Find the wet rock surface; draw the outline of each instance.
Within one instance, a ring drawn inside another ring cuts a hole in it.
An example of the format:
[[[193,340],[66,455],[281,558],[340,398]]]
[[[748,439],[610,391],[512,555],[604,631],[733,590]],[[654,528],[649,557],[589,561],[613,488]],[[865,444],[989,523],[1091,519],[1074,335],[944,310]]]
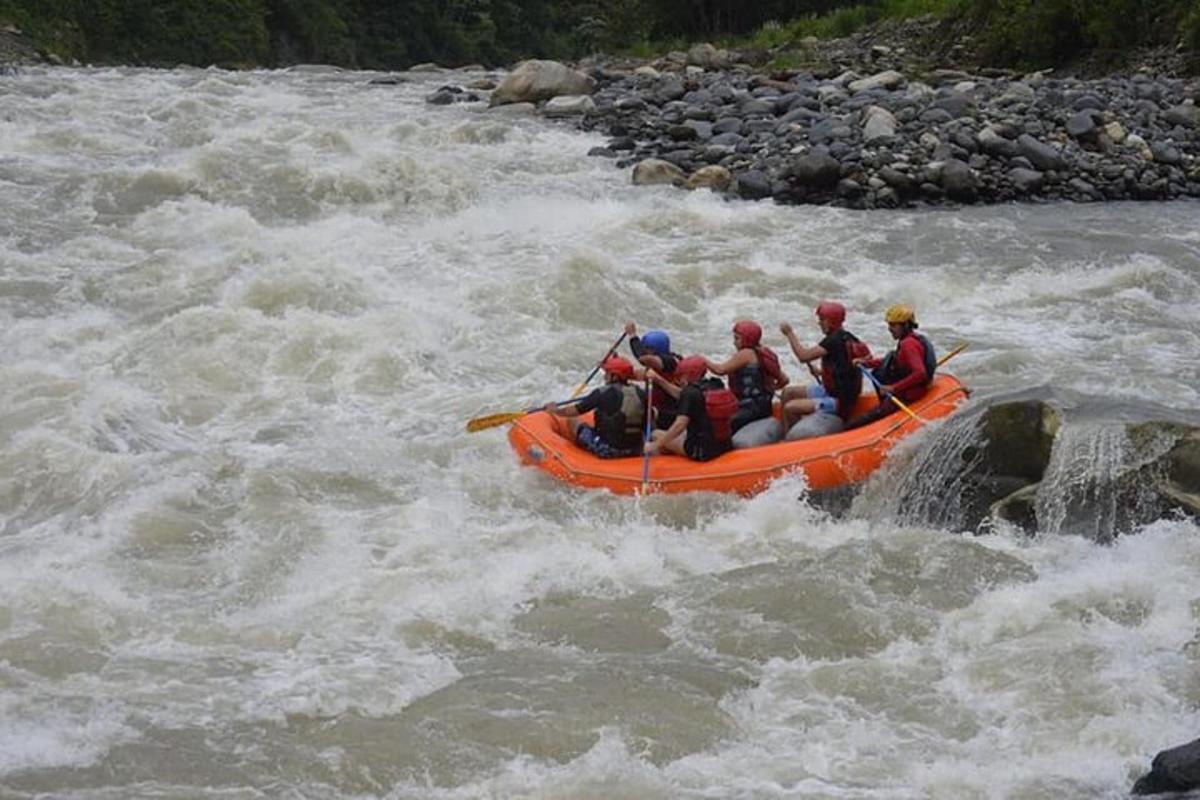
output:
[[[1136,782],[1132,789],[1133,795],[1148,795],[1200,791],[1200,738],[1186,744],[1160,752],[1153,759],[1151,771]]]

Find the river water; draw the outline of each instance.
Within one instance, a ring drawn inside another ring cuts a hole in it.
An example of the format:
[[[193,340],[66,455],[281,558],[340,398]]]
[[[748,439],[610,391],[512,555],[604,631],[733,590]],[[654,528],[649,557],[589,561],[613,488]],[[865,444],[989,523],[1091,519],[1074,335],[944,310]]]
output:
[[[1185,520],[1162,518],[1105,547],[1078,536],[973,535],[875,512],[830,516],[791,478],[750,501],[709,495],[632,499],[570,489],[516,463],[501,430],[465,434],[466,418],[566,396],[629,319],[670,329],[681,351],[727,354],[732,320],[754,316],[780,351],[777,322],[787,319],[811,342],[815,302],[834,297],[850,306],[848,325],[880,350],[888,344],[881,311],[897,299],[915,303],[924,330],[943,346],[971,342],[949,366],[983,398],[1045,385],[1113,407],[1156,403],[1181,414],[1200,407],[1200,205],[1017,206],[887,214],[723,201],[712,194],[630,186],[628,172],[585,153],[603,140],[546,122],[422,102],[447,76],[372,86],[366,73],[32,69],[0,80],[0,790],[2,798],[1120,798],[1156,752],[1200,734],[1200,529]]]

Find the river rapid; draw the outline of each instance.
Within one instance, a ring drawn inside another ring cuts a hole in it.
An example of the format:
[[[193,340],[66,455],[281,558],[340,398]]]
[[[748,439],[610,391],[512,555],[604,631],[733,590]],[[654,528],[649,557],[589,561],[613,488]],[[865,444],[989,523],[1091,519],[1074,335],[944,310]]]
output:
[[[974,388],[974,401],[1044,386],[1112,408],[1157,404],[1184,416],[1200,407],[1200,207],[1196,203],[1021,206],[877,213],[728,201],[706,192],[631,187],[628,172],[585,154],[603,140],[559,124],[422,101],[445,77],[373,86],[365,73],[31,68],[0,80],[0,798],[682,798],[1121,798],[1157,751],[1200,735],[1200,530],[1190,521],[1164,517],[1105,547],[1076,536],[971,533],[899,521],[870,495],[888,491],[887,468],[846,515],[830,515],[792,478],[751,500],[702,495],[632,499],[570,489],[517,464],[500,429],[468,435],[466,418],[566,397],[629,319],[671,330],[679,351],[727,355],[734,319],[756,317],[782,354],[778,322],[789,319],[807,343],[818,336],[811,309],[825,297],[847,303],[849,328],[884,350],[883,308],[906,299],[941,348],[971,342],[947,367]]]

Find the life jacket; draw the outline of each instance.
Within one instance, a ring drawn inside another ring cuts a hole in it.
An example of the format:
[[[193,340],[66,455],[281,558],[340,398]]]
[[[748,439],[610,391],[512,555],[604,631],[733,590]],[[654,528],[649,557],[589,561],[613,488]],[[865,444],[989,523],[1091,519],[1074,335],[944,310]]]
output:
[[[706,415],[709,421],[715,441],[719,444],[728,444],[732,437],[731,422],[732,418],[738,410],[739,404],[738,396],[731,390],[718,385],[710,388],[702,386]]]
[[[677,408],[677,399],[673,397],[665,391],[661,391],[655,390],[652,395],[652,404],[655,410],[661,412],[667,412],[673,416]],[[676,370],[666,371],[664,361],[664,369],[658,372],[668,380],[673,380]],[[683,357],[677,354],[671,353],[673,359],[673,363],[677,366]]]
[[[759,359],[759,365],[763,372],[763,379],[767,392],[772,394],[787,384],[787,378],[781,369],[779,357],[769,347],[761,346],[755,348]]]
[[[848,418],[862,389],[862,372],[852,364],[854,359],[870,357],[870,350],[868,346],[848,331],[840,329],[829,335],[835,338],[834,349],[821,358],[821,381],[829,396],[837,398],[837,414],[844,419]]]
[[[896,357],[899,347],[899,341],[896,348],[887,354],[879,367],[873,371],[878,381],[883,384],[894,384],[906,376],[901,373]],[[937,359],[934,347],[927,337],[913,330],[908,335],[917,338],[921,343],[923,351],[923,359],[926,375],[925,386],[932,382],[937,366]]]
[[[595,413],[595,427],[602,440],[615,447],[623,449],[636,448],[642,440],[645,409],[644,399],[634,386],[626,384],[612,384],[618,387],[621,393],[621,408],[614,412],[605,412],[598,406]]]
[[[770,348],[763,346],[754,347],[759,363],[748,365],[730,374],[730,388],[740,400],[745,401],[771,397],[776,390],[786,384],[786,379],[781,369],[777,355]]]

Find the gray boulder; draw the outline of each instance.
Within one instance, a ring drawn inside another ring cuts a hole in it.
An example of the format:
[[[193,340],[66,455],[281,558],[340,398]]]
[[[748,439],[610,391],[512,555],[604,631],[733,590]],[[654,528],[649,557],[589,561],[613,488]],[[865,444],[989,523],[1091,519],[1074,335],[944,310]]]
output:
[[[684,172],[680,167],[664,160],[651,158],[642,160],[634,166],[632,174],[632,181],[634,185],[656,185],[667,184],[678,185],[683,183],[686,177]]]
[[[1017,144],[1022,154],[1039,169],[1046,170],[1062,170],[1064,163],[1060,151],[1052,146],[1042,142],[1028,134],[1021,134],[1017,140]]]
[[[943,166],[941,172],[941,186],[949,197],[957,201],[969,202],[975,199],[977,194],[977,181],[974,172],[967,163],[956,159],[949,159]]]
[[[490,104],[494,106],[510,103],[529,102],[542,102],[561,95],[579,95],[592,94],[596,88],[595,80],[558,62],[534,59],[523,62],[500,82],[492,94]]]
[[[1137,780],[1132,789],[1133,794],[1142,795],[1189,791],[1200,788],[1200,737],[1186,744],[1158,753],[1153,760],[1150,772]]]
[[[818,150],[798,158],[793,162],[792,169],[793,180],[798,184],[807,187],[821,189],[830,189],[836,186],[840,176],[840,163],[826,152]]]

